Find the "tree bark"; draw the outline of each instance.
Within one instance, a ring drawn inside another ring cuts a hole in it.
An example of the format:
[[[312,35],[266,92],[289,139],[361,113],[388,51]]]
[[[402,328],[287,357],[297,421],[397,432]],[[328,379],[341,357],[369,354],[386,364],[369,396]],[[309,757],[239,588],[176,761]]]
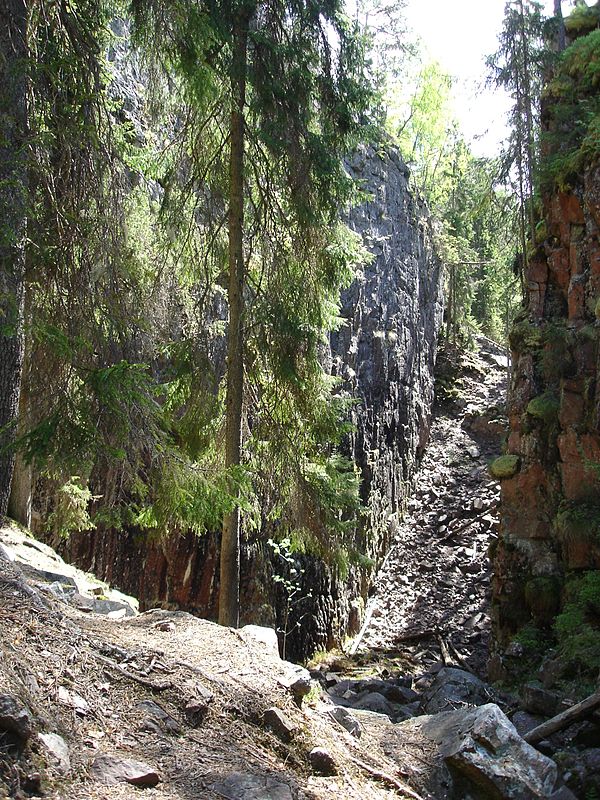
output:
[[[28,179],[25,150],[28,115],[27,100],[27,35],[28,13],[26,0],[5,0],[0,5],[0,515],[7,511],[15,459],[13,447],[17,424],[24,349],[24,329],[23,322]]]
[[[229,244],[229,273],[228,290],[229,312],[226,405],[226,469],[234,469],[241,464],[243,396],[244,386],[244,345],[243,326],[245,269],[243,247],[244,201],[244,112],[246,89],[247,47],[249,16],[248,11],[240,11],[236,16],[233,29],[233,55],[231,75],[232,109],[230,123]],[[235,627],[239,624],[240,536],[240,511],[238,505],[225,516],[222,533],[220,563],[219,624]],[[230,479],[232,494],[237,498],[239,492],[235,480]]]
[[[558,51],[561,52],[566,48],[566,33],[564,20],[562,10],[561,0],[554,0],[554,15],[558,23]]]
[[[529,43],[525,23],[525,12],[522,0],[519,1],[519,18],[522,54],[522,76],[523,96],[526,125],[526,174],[528,185],[528,211],[531,243],[535,246],[535,219],[533,195],[534,191],[534,176],[535,162],[533,132],[533,101],[530,78]]]

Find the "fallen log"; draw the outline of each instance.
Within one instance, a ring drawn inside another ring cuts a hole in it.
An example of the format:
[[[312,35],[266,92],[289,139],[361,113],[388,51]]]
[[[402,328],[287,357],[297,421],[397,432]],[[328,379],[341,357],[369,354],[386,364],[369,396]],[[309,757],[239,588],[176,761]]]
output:
[[[534,745],[556,732],[564,729],[568,727],[572,724],[589,716],[600,706],[600,689],[597,689],[593,694],[531,730],[523,738],[527,743]]]

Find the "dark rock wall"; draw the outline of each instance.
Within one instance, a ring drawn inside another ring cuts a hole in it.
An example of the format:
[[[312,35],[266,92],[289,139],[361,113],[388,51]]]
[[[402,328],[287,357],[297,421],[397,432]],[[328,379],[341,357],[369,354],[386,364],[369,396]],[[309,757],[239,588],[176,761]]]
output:
[[[349,171],[372,198],[353,211],[348,221],[351,227],[360,234],[373,259],[342,297],[342,313],[345,323],[331,338],[332,372],[343,378],[345,388],[358,402],[353,414],[354,433],[348,443],[350,455],[360,468],[362,477],[362,499],[368,510],[367,530],[372,538],[366,549],[372,556],[381,557],[386,550],[417,461],[428,438],[430,411],[433,400],[433,374],[437,337],[442,314],[441,265],[433,251],[431,223],[424,202],[409,190],[407,168],[393,147],[377,152],[371,147],[362,147],[349,162]]]
[[[598,527],[600,444],[600,387],[598,381],[600,294],[600,167],[589,167],[571,191],[557,191],[544,197],[546,237],[529,264],[526,275],[528,295],[526,309],[516,321],[511,335],[514,369],[509,402],[510,429],[508,452],[519,457],[516,474],[502,481],[502,516],[501,535],[495,560],[494,609],[497,636],[502,646],[525,624],[549,625],[563,603],[562,587],[569,578],[585,570],[600,568],[600,539],[595,532]]]

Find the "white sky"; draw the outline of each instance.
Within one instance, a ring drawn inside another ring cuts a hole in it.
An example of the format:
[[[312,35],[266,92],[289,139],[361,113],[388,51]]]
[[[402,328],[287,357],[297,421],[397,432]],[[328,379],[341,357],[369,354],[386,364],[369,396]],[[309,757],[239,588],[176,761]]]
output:
[[[510,101],[503,93],[482,87],[486,74],[485,57],[497,50],[497,38],[502,26],[505,0],[407,0],[406,15],[408,27],[421,37],[429,57],[440,62],[443,69],[454,77],[455,112],[467,139],[480,138],[472,143],[475,154],[491,156],[497,154],[499,144],[506,135],[505,121]],[[553,0],[545,0],[544,6],[549,17],[553,12]],[[571,0],[563,0],[563,13],[567,13],[574,4]]]

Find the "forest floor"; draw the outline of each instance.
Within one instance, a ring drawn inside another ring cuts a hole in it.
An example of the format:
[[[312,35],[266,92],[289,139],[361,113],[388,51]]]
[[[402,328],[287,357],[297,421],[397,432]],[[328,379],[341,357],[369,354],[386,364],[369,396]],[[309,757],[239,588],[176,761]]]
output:
[[[499,483],[489,476],[488,463],[500,453],[507,426],[505,415],[507,364],[506,352],[486,337],[477,336],[475,351],[441,352],[438,361],[438,383],[429,443],[415,480],[415,488],[406,513],[395,534],[394,541],[375,582],[362,629],[351,650],[363,667],[370,661],[401,662],[404,669],[418,675],[440,663],[460,666],[484,678],[491,637],[489,609],[491,568],[487,550],[497,536],[499,493]]]

